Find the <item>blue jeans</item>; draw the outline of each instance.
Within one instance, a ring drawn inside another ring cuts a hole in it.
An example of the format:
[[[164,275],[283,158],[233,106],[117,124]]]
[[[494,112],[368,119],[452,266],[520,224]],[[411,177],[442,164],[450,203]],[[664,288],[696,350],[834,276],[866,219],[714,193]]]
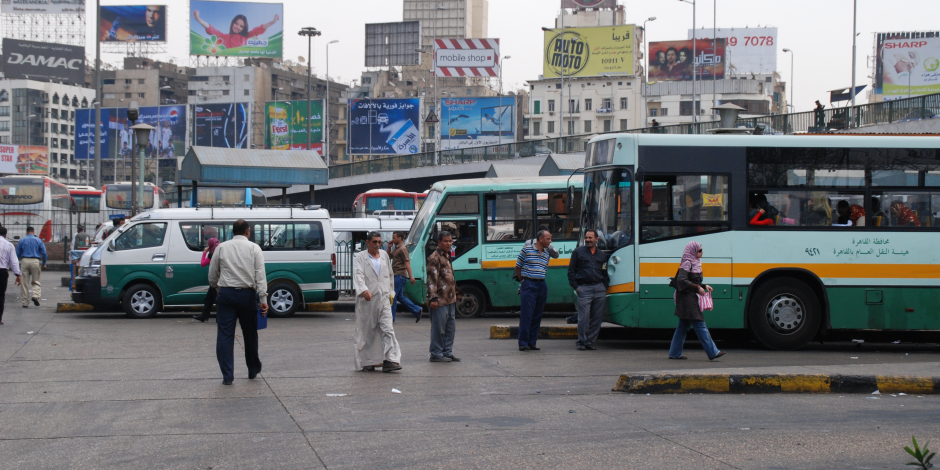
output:
[[[397,308],[399,302],[403,304],[405,308],[414,315],[419,316],[421,311],[421,307],[415,304],[403,294],[404,283],[409,281],[409,279],[402,275],[395,275],[394,277],[395,301],[391,307],[393,322],[395,321]]]
[[[521,298],[521,305],[520,320],[518,336],[518,343],[520,347],[535,347],[540,331],[540,325],[547,297],[547,286],[545,281],[533,281],[525,278],[522,283],[520,292]]]
[[[683,348],[687,333],[689,329],[694,328],[703,348],[709,359],[713,358],[720,352],[712,339],[704,321],[699,321],[679,319],[679,323],[673,337],[669,353],[669,357],[674,358],[678,358],[682,356]]]
[[[244,344],[246,365],[250,374],[256,374],[261,371],[262,366],[258,353],[257,313],[258,307],[258,296],[255,290],[220,287],[217,298],[217,342],[216,351],[219,364],[224,380],[234,380],[234,338],[236,319],[240,325]]]
[[[430,314],[431,324],[431,342],[429,351],[431,356],[435,358],[440,358],[446,356],[452,356],[453,345],[455,337],[455,311],[456,303],[443,305],[431,310]]]

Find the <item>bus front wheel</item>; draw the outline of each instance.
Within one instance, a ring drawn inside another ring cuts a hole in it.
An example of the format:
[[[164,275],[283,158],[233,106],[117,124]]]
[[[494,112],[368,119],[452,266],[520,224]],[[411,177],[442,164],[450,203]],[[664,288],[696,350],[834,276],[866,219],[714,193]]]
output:
[[[749,323],[752,331],[758,341],[770,349],[779,350],[793,350],[801,348],[810,342],[818,331],[821,319],[821,309],[819,300],[811,288],[803,282],[792,278],[783,278],[767,282],[757,289],[749,310]]]
[[[457,302],[455,312],[456,316],[462,318],[468,318],[481,316],[484,313],[486,305],[486,298],[482,290],[472,285],[460,285],[457,289],[461,292],[462,296]]]
[[[294,315],[301,305],[302,301],[302,297],[299,291],[291,284],[284,282],[280,282],[270,287],[268,294],[269,311],[272,316],[277,317],[288,317]]]
[[[133,318],[147,318],[155,316],[161,306],[159,291],[149,284],[142,283],[131,286],[126,292],[123,299],[123,307],[126,314]]]

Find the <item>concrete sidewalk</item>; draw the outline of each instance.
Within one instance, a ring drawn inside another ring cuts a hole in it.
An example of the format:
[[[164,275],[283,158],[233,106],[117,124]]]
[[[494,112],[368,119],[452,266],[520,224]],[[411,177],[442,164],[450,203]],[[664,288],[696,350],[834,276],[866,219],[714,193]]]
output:
[[[690,370],[646,371],[622,374],[612,391],[634,393],[763,393],[900,393],[925,395],[940,393],[940,362],[919,362],[904,364],[814,365],[806,366],[725,368]]]

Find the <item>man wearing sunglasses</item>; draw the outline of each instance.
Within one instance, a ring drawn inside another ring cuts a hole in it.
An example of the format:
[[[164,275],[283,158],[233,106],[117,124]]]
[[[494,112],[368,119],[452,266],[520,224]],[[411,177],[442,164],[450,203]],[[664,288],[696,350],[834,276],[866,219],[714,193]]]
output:
[[[357,253],[354,258],[354,266],[353,281],[356,295],[355,362],[356,371],[374,371],[376,367],[381,367],[383,372],[390,372],[402,369],[400,362],[401,352],[393,328],[393,321],[391,309],[395,291],[391,264],[388,254],[382,248],[381,234],[377,232],[369,232],[367,240],[367,250]]]

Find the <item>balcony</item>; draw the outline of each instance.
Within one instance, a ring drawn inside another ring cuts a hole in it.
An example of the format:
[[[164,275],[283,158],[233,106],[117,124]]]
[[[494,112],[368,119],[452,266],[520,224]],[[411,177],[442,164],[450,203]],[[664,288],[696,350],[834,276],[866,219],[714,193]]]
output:
[[[611,108],[598,108],[595,112],[596,114],[601,115],[609,115],[613,114],[613,109]]]

